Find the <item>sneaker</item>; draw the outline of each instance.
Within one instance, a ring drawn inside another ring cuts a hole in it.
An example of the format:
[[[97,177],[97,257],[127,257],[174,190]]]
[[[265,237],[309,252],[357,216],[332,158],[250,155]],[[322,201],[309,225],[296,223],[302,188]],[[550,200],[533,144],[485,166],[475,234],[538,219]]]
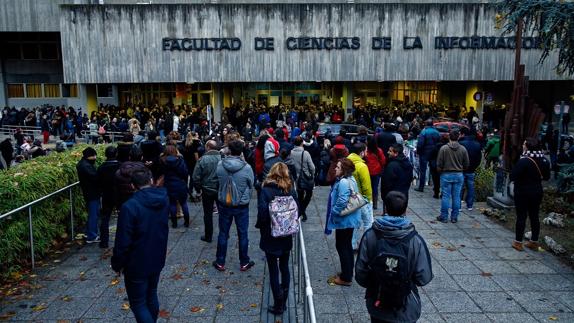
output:
[[[444,219],[440,216],[439,216],[435,219],[438,221],[444,223],[448,223],[448,220],[446,219]]]
[[[86,242],[87,244],[98,243],[100,242],[100,237],[98,236],[96,237],[95,238],[91,240],[87,239]]]
[[[472,207],[468,207],[467,209],[468,211],[472,211],[474,209]]]
[[[240,265],[240,271],[245,272],[243,271],[247,271],[255,265],[255,262],[254,261],[250,261],[246,264],[242,265]]]
[[[212,264],[214,268],[221,272],[225,271],[225,269],[224,265],[222,265],[218,264],[215,260]]]

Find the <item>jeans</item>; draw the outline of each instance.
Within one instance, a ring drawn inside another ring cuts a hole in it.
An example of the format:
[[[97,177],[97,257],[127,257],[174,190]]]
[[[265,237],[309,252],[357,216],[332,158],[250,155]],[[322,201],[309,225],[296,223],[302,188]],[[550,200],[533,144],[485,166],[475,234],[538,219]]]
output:
[[[290,283],[290,279],[289,262],[290,252],[286,250],[281,256],[277,256],[266,252],[266,256],[269,272],[269,276],[271,288],[275,302],[277,303],[277,300],[281,298],[287,299],[289,295],[284,295],[284,290],[288,290]],[[279,283],[279,272],[281,275],[281,283]]]
[[[418,189],[423,190],[426,183],[426,178],[427,164],[429,163],[429,159],[425,156],[421,155],[419,155],[419,182]]]
[[[187,194],[183,195],[178,198],[172,197],[169,198],[170,202],[170,211],[171,219],[173,224],[177,224],[177,203],[181,204],[182,211],[184,215],[184,219],[186,223],[189,223],[189,211],[187,203]]]
[[[160,274],[158,273],[147,277],[131,277],[128,275],[124,276],[126,291],[131,309],[134,314],[135,318],[138,323],[152,323],[157,321],[159,310],[159,303],[157,293],[157,288],[160,276]]]
[[[371,227],[374,220],[373,217],[373,203],[369,203],[361,208],[361,217],[362,227],[355,228],[352,238],[352,243],[353,249],[357,249],[361,238],[364,232]]]
[[[372,193],[372,197],[373,207],[376,209],[378,205],[378,192],[379,182],[381,178],[381,175],[371,175],[370,177],[371,181]]]
[[[458,217],[461,205],[461,192],[464,179],[462,172],[450,172],[441,174],[440,179],[442,196],[441,205],[440,215],[441,219],[448,219],[448,212],[449,208],[452,208],[451,215],[451,220],[458,220]]]
[[[231,208],[223,206],[223,205],[219,203],[217,204],[219,215],[219,231],[216,255],[216,262],[221,265],[225,264],[227,249],[227,244],[229,237],[229,231],[234,218],[238,235],[239,245],[239,254],[240,266],[249,263],[250,259],[248,255],[248,237],[249,215],[249,206]]]
[[[306,210],[311,200],[313,194],[313,190],[297,190],[300,212],[299,212],[301,216],[306,215]]]
[[[86,201],[88,215],[86,231],[87,240],[94,240],[98,235],[98,219],[100,211],[100,199],[94,199],[92,200]]]
[[[339,256],[341,269],[341,273],[340,278],[344,281],[348,282],[352,282],[353,276],[354,261],[354,257],[352,245],[353,228],[348,228],[344,229],[336,229],[335,231],[336,249]]]
[[[464,185],[466,188],[466,200],[465,198],[467,208],[473,208],[474,202],[474,198],[475,192],[474,187],[475,173],[465,173],[463,174],[464,178]]]
[[[102,248],[107,248],[109,241],[109,223],[111,216],[111,214],[115,206],[113,202],[106,199],[102,199],[102,206],[100,216],[101,220],[100,221],[100,241],[99,246]]]
[[[526,223],[526,219],[529,217],[532,234],[531,241],[538,241],[539,237],[540,229],[539,210],[543,194],[540,192],[520,192],[514,196],[516,211],[516,240],[521,241],[523,240]]]
[[[203,215],[204,225],[204,231],[206,240],[211,240],[213,235],[213,207],[215,200],[216,202],[217,196],[215,195],[209,195],[204,192],[202,196]]]

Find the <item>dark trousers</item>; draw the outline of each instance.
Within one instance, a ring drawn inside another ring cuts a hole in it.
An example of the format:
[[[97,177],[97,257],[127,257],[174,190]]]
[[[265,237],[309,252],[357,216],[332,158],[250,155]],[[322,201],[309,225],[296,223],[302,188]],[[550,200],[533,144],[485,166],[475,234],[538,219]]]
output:
[[[426,176],[427,164],[430,162],[427,156],[419,155],[419,189],[423,190],[425,185],[426,185]]]
[[[289,295],[284,295],[284,290],[288,290],[290,283],[290,279],[289,262],[290,252],[286,251],[280,256],[274,255],[266,252],[266,256],[269,272],[269,276],[271,288],[275,302],[282,298],[287,299]],[[279,281],[279,274],[281,274],[281,284]]]
[[[213,231],[213,211],[214,203],[217,199],[217,195],[209,195],[204,192],[202,196],[203,216],[205,237],[208,241],[212,239]]]
[[[170,202],[170,211],[171,219],[173,224],[177,224],[177,203],[179,202],[180,205],[184,216],[185,223],[189,223],[189,211],[187,203],[187,194],[177,197],[171,197],[169,198]]]
[[[438,171],[437,172],[436,160],[433,160],[429,162],[429,169],[431,177],[433,184],[433,195],[438,196],[440,192],[440,175]]]
[[[373,209],[377,209],[378,203],[378,192],[379,184],[381,177],[381,175],[371,175],[370,177],[371,181],[372,195]]]
[[[100,216],[100,241],[99,246],[102,248],[108,248],[109,240],[109,224],[112,212],[115,206],[114,202],[103,198],[102,201],[102,206]]]
[[[531,241],[539,241],[540,226],[539,213],[540,206],[543,194],[539,192],[521,192],[519,193],[515,193],[515,198],[514,196],[516,211],[516,240],[521,241],[523,240],[526,223],[526,219],[529,217],[532,234]]]
[[[297,190],[298,198],[299,202],[300,214],[301,216],[305,214],[306,214],[306,209],[308,206],[311,200],[313,194],[313,190]]]
[[[347,228],[345,229],[336,229],[335,231],[336,249],[338,253],[340,261],[341,271],[340,278],[345,281],[350,282],[352,281],[353,277],[354,257],[352,245],[353,228]]]
[[[386,321],[377,319],[371,316],[371,323],[389,323]]]
[[[248,244],[249,208],[248,206],[231,208],[223,206],[220,202],[217,204],[219,215],[219,228],[218,241],[216,255],[216,262],[221,265],[225,264],[229,235],[229,231],[233,221],[235,219],[236,228],[239,242],[239,252],[240,266],[249,263],[250,259],[248,255]]]
[[[135,318],[138,323],[152,323],[157,321],[159,310],[159,303],[157,294],[157,290],[160,274],[159,273],[146,277],[131,277],[128,275],[125,276],[125,285],[131,309],[134,314]]]

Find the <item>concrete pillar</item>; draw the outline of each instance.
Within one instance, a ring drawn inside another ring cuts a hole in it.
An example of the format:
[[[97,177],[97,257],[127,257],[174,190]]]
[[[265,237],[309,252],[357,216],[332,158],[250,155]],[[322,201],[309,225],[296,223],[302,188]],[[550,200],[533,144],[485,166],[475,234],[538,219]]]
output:
[[[97,111],[97,105],[98,107],[97,101],[97,97],[96,84],[87,84],[85,85],[86,95],[86,108],[88,112],[88,116],[90,116],[92,112],[93,111]]]
[[[224,101],[224,93],[223,88],[221,84],[213,84],[213,96],[212,100],[214,112],[214,121],[219,122],[221,122],[222,113]]]
[[[343,85],[343,91],[342,98],[343,104],[342,106],[344,110],[344,117],[345,121],[347,120],[348,116],[352,114],[353,110],[353,96],[354,98],[353,89],[353,84],[349,82],[345,82]]]

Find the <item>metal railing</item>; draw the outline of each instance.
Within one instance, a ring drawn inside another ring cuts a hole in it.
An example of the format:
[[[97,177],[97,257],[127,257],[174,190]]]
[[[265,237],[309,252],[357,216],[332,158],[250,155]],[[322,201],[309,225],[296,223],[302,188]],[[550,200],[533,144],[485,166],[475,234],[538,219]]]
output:
[[[29,235],[32,268],[35,268],[34,244],[33,233],[33,224],[32,207],[37,204],[54,196],[67,190],[69,191],[70,207],[71,238],[74,239],[75,234],[74,231],[74,209],[73,205],[74,201],[72,190],[75,186],[79,185],[79,181],[74,183],[56,191],[45,196],[1,215],[0,216],[0,221],[6,218],[23,210],[28,209]]]
[[[36,138],[41,136],[41,127],[29,126],[7,125],[3,125],[0,129],[0,135],[4,136],[8,136],[12,138],[13,138],[14,133],[15,135],[17,129],[20,129],[25,136],[33,136]]]
[[[313,298],[313,292],[311,284],[307,261],[305,243],[303,232],[300,218],[300,229],[295,242],[295,251],[294,264],[297,268],[297,273],[294,284],[295,286],[295,299],[297,304],[303,304],[303,317],[302,321],[305,323],[307,322],[316,323],[316,317]]]
[[[99,138],[97,139],[101,138],[105,139],[104,137],[110,138],[109,139],[112,144],[118,140],[122,140],[124,136],[127,132],[116,132],[108,131],[107,130],[105,134],[95,134],[94,136],[90,130],[82,130],[81,133],[83,138],[85,138],[88,144],[92,143],[92,138],[97,136]]]

